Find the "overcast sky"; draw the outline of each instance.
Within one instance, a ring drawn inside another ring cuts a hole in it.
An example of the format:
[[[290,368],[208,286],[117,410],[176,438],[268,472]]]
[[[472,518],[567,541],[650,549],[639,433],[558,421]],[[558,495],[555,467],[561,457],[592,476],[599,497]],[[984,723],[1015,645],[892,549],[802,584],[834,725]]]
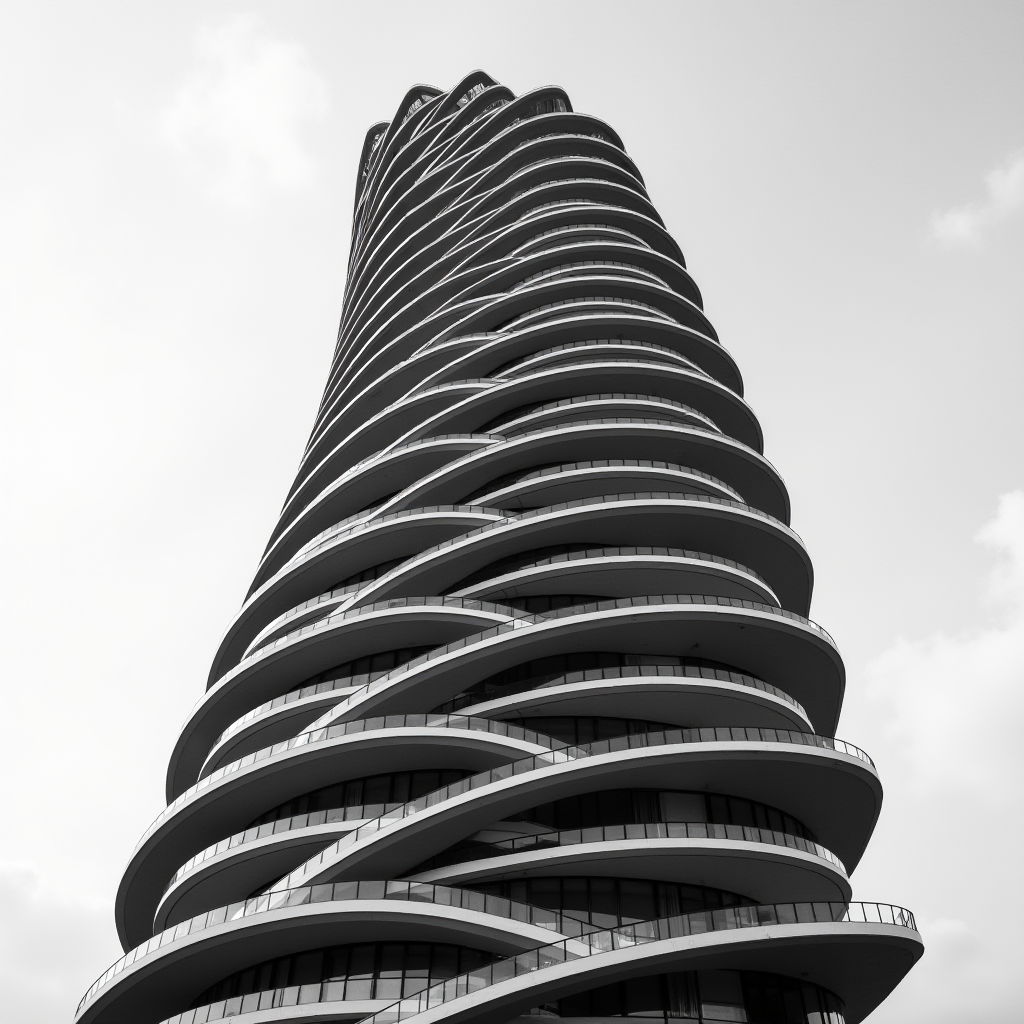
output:
[[[705,296],[707,312],[742,368],[770,458],[784,476],[817,572],[813,616],[835,636],[848,664],[848,695],[839,735],[869,750],[881,769],[887,800],[870,850],[854,878],[855,896],[914,909],[928,953],[871,1024],[1018,1020],[1021,1012],[1024,658],[1024,3],[412,3],[5,3],[0,25],[0,277],[3,350],[3,646],[0,990],[12,1022],[68,1022],[84,989],[119,953],[110,909],[120,874],[137,839],[162,806],[164,769],[179,727],[199,695],[218,639],[242,599],[304,447],[327,372],[340,309],[356,164],[366,128],[391,116],[413,82],[449,88],[476,66],[519,92],[552,82],[619,132]]]

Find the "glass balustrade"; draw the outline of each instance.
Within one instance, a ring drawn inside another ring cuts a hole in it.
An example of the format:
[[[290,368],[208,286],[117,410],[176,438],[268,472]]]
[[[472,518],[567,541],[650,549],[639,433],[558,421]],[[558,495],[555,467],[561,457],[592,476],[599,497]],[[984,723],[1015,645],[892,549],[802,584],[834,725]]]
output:
[[[479,774],[408,803],[359,829],[343,840],[347,845],[405,817],[470,790],[517,775],[573,760],[619,751],[678,744],[720,742],[749,742],[778,743],[814,747],[855,757],[873,768],[875,764],[863,750],[842,740],[800,731],[751,727],[712,727],[668,730],[628,735],[579,746],[568,746],[542,734],[490,719],[429,713],[425,714],[385,716],[317,726],[296,736],[251,753],[218,769],[184,791],[159,814],[136,846],[137,851],[152,833],[180,807],[210,786],[235,773],[274,756],[312,744],[328,742],[343,736],[394,728],[410,727],[447,728],[486,732],[548,747],[551,753],[520,759]],[[319,857],[338,851],[337,843]]]
[[[509,293],[514,293],[527,286],[545,281],[570,280],[591,275],[602,270],[628,272],[628,278],[635,277],[643,281],[654,283],[666,289],[671,289],[666,281],[652,272],[636,265],[612,260],[585,260],[563,264],[534,273],[510,286]]]
[[[315,904],[338,903],[361,900],[391,900],[424,903],[476,912],[532,925],[565,935],[577,936],[598,930],[595,926],[550,909],[516,902],[499,896],[434,884],[391,880],[387,881],[352,881],[300,887],[291,890],[259,895],[202,913],[163,930],[119,959],[93,983],[80,1002],[79,1011],[110,981],[143,958],[172,943],[197,934],[212,927],[279,910]]]
[[[407,997],[365,1018],[365,1024],[395,1024],[430,1009],[490,987],[580,959],[684,937],[736,930],[777,926],[819,924],[863,924],[898,927],[917,931],[912,912],[889,904],[815,902],[736,907],[644,922],[580,935],[502,959],[471,972],[434,985],[413,996]],[[328,981],[312,985],[269,990],[200,1007],[169,1017],[160,1024],[200,1024],[251,1011],[304,1004],[341,1001],[342,996],[336,984]]]
[[[540,733],[500,721],[456,715],[423,713],[373,717],[320,727],[316,726],[288,739],[260,749],[217,769],[180,794],[156,818],[139,844],[163,821],[192,797],[224,778],[275,755],[314,743],[328,742],[345,736],[396,728],[447,728],[483,732],[533,743],[553,749],[565,745]]]
[[[207,861],[232,849],[272,836],[295,830],[348,821],[362,821],[379,816],[402,805],[400,802],[382,804],[354,805],[308,812],[280,819],[249,828],[211,845],[189,859],[177,870],[165,889],[165,894],[183,877]]]
[[[544,467],[530,471],[509,481],[509,485],[580,470],[611,468],[633,468],[666,470],[706,480],[721,489],[731,493],[740,504],[744,504],[734,490],[722,480],[706,472],[690,467],[658,460],[620,459],[607,459],[605,460],[587,460]]]
[[[786,692],[755,677],[730,670],[690,665],[639,665],[581,670],[568,673],[541,682],[531,679],[496,685],[475,692],[467,691],[433,709],[437,713],[453,713],[472,705],[545,688],[609,680],[651,677],[699,679],[729,683],[756,689],[782,699],[797,710],[806,718],[806,712],[802,705]]]
[[[659,412],[671,410],[680,414],[679,419],[667,422],[681,423],[688,419],[696,420],[715,433],[723,433],[712,419],[694,408],[674,400],[651,395],[622,393],[603,393],[576,397],[538,405],[512,418],[493,425],[493,431],[509,438],[525,435],[523,425],[542,415],[550,422],[556,414],[556,410],[571,411],[574,406],[593,405],[604,402],[617,403],[631,403],[660,407]],[[552,422],[545,423],[545,429],[562,424],[566,421],[558,420],[557,424]],[[634,419],[633,415],[619,418]]]
[[[563,562],[605,557],[663,556],[710,562],[731,568],[750,576],[770,589],[770,585],[758,572],[743,564],[716,554],[685,549],[653,546],[627,546],[615,548],[594,548],[567,554],[557,555],[518,567],[522,569]],[[277,617],[264,631],[269,637],[283,627],[288,620],[323,605],[335,604],[367,588],[378,578],[339,587],[305,601]],[[260,643],[258,637],[244,653],[242,661],[293,636],[302,634],[293,630]],[[409,558],[388,572],[413,567],[428,552],[424,551]],[[324,624],[321,617],[314,623],[308,623],[301,628],[308,629]]]
[[[461,504],[457,505],[434,505],[402,510],[374,518],[372,510],[358,513],[343,520],[317,535],[287,561],[285,569],[303,560],[323,547],[367,529],[398,519],[419,515],[428,515],[447,512],[499,515],[504,518],[508,514],[503,510],[481,506]],[[357,521],[366,520],[355,527],[347,525]]]
[[[794,621],[818,634],[834,647],[834,641],[824,628],[804,617],[776,606],[732,597],[697,595],[647,595],[643,596],[602,600],[538,614],[518,613],[506,606],[497,606],[499,611],[505,607],[514,620],[441,646],[393,670],[386,676],[344,699],[344,703],[351,704],[364,695],[389,685],[401,674],[414,671],[421,666],[472,645],[486,641],[508,632],[545,624],[557,619],[623,609],[670,605],[719,607],[758,612]]]
[[[708,552],[672,547],[639,545],[641,546],[594,547],[568,552],[557,553],[534,561],[495,570],[495,577],[543,566],[596,559],[616,558],[661,557],[716,564],[738,571],[754,579],[770,589],[770,584],[754,570],[734,560]],[[489,577],[483,576],[478,580],[474,579],[473,583],[486,581]]]
[[[269,653],[315,631],[319,631],[359,617],[384,611],[418,607],[450,608],[496,614],[508,617],[523,614],[508,606],[491,602],[439,596],[394,598],[336,612],[288,632],[244,655],[239,664],[243,664],[254,659],[264,657]]]
[[[482,772],[418,798],[348,833],[302,864],[272,888],[290,888],[302,883],[307,875],[315,873],[326,860],[406,818],[474,790],[532,772],[600,755],[676,744],[742,742],[783,743],[832,751],[853,757],[874,768],[873,763],[865,752],[842,740],[789,730],[748,727],[708,727],[691,729],[677,729],[625,735],[580,746],[563,746]],[[316,733],[329,731],[319,728]]]
[[[472,506],[438,506],[439,510],[463,510],[500,515],[500,519],[482,525],[426,548],[408,561],[410,565],[494,531],[506,529],[518,522],[526,522],[542,516],[553,515],[573,509],[598,505],[644,501],[675,501],[703,504],[733,509],[772,523],[803,546],[799,536],[788,526],[769,514],[739,501],[700,493],[660,490],[634,492],[612,493],[569,500],[514,514],[504,510]],[[637,465],[665,466],[672,469],[673,464],[637,460]],[[390,514],[396,516],[419,514],[426,510],[416,509]],[[560,467],[554,467],[547,470],[537,470],[538,475],[558,472]],[[701,477],[717,483],[715,477],[701,473]],[[599,462],[568,465],[601,466]]]
[[[487,858],[570,846],[625,841],[686,839],[740,841],[788,848],[812,855],[826,861],[846,874],[845,866],[837,856],[825,847],[808,839],[783,832],[751,826],[697,822],[663,822],[653,823],[609,825],[542,833],[489,842],[474,841],[470,849],[449,851],[430,860],[427,865],[432,869]],[[427,869],[422,864],[417,871]]]
[[[511,255],[526,256],[534,254],[526,250],[533,248],[535,252],[550,251],[546,248],[538,246],[537,242],[542,242],[549,239],[557,243],[553,236],[564,234],[585,235],[568,241],[566,245],[598,243],[607,243],[634,246],[650,251],[652,247],[638,235],[624,228],[613,225],[593,222],[564,225],[549,229],[534,235],[515,249]],[[595,232],[594,236],[586,236],[585,232]]]

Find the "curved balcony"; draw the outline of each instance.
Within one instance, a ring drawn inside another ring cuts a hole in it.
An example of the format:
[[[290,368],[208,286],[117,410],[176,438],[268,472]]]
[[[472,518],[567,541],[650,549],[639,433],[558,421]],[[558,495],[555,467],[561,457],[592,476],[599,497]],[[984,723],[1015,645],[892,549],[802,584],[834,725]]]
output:
[[[327,432],[317,445],[317,452],[323,456],[310,466],[310,453],[303,461],[300,473],[287,498],[285,508],[294,507],[300,508],[324,486],[332,482],[337,475],[393,443],[407,432],[447,411],[451,404],[490,389],[494,382],[484,378],[472,380],[454,381],[437,388],[425,389],[405,396],[357,423],[348,435],[337,438],[337,429]],[[332,450],[322,454],[322,450],[331,439],[338,440]],[[434,434],[457,432],[458,428],[428,432]]]
[[[693,592],[713,596],[726,596],[778,605],[778,599],[765,580],[753,570],[734,561],[708,553],[668,547],[630,546],[588,548],[556,554],[530,561],[519,559],[493,576],[475,581],[452,592],[453,597],[501,601],[530,595],[572,593],[632,597],[661,592]]]
[[[523,661],[527,652],[535,658],[570,652],[602,650],[639,650],[652,653],[678,648],[725,664],[730,658],[798,700],[812,720],[832,732],[844,686],[843,671],[833,641],[819,625],[778,607],[730,598],[698,595],[654,595],[582,604],[537,616],[521,613],[507,623],[438,647],[404,665],[338,703],[331,717],[339,720],[396,711],[402,706],[421,705],[416,710],[431,710],[489,676]]]
[[[656,714],[674,724],[713,727],[716,722],[745,718],[754,719],[744,725],[812,731],[804,708],[790,694],[755,677],[730,670],[692,665],[649,664],[643,665],[588,669],[537,679],[474,687],[434,709],[435,713],[462,713],[489,718],[516,718],[526,715],[570,715],[588,713],[621,718],[627,711],[650,719]]]
[[[881,790],[869,756],[846,742],[811,734],[752,728],[675,729],[631,735],[578,747],[557,748],[485,771],[412,801],[343,836],[281,880],[274,888],[357,876],[366,862],[387,866],[389,874],[402,875],[424,859],[443,851],[457,834],[466,835],[534,804],[590,791],[613,775],[618,786],[704,788],[766,802],[785,802],[847,865],[857,865],[879,811]],[[840,798],[847,812],[842,822],[832,818],[826,808]]]
[[[637,458],[641,448],[646,456],[667,462],[685,460],[687,464],[730,482],[755,507],[785,522],[788,518],[788,499],[778,473],[756,452],[715,431],[669,421],[625,417],[575,421],[554,428],[539,428],[513,437],[477,444],[472,452],[425,475],[402,493],[401,501],[409,506],[462,500],[499,476],[533,469],[539,465],[602,458]]]
[[[603,546],[631,546],[642,540],[645,544],[672,547],[683,522],[694,547],[752,568],[766,580],[784,607],[802,614],[809,604],[812,581],[810,562],[799,536],[775,519],[744,504],[707,494],[667,491],[600,493],[505,516],[429,547],[373,582],[360,596],[360,600],[374,600],[429,590],[441,593],[497,561],[534,549],[568,543],[584,543]]]
[[[388,863],[389,854],[375,848],[381,844],[405,862],[392,865],[396,876],[450,844],[454,831],[469,834],[491,821],[538,802],[592,789],[612,769],[619,786],[660,786],[676,777],[683,788],[704,787],[767,802],[787,802],[846,863],[857,863],[878,814],[880,788],[868,755],[843,741],[792,731],[748,728],[687,729],[645,733],[574,747],[504,722],[442,715],[411,715],[342,723],[314,729],[218,769],[177,798],[152,824],[137,847],[118,893],[116,912],[119,927],[129,942],[152,916],[165,883],[188,857],[232,828],[243,827],[266,808],[307,790],[325,778],[425,766],[442,751],[449,764],[458,758],[467,769],[489,761],[497,767],[407,803],[337,840],[288,876],[292,885],[324,880],[325,862],[361,864],[369,855],[376,863]],[[842,821],[830,820],[828,806],[841,796],[848,812]],[[417,837],[415,845],[390,827],[408,821]],[[541,748],[545,752],[515,759],[520,752]],[[836,757],[847,765],[845,772],[835,772]],[[723,752],[733,750],[739,755],[722,760]]]
[[[351,411],[362,406],[373,412],[386,402],[398,400],[411,388],[464,379],[487,378],[533,354],[568,344],[587,344],[604,339],[609,346],[624,338],[623,354],[635,359],[643,355],[635,349],[649,346],[648,357],[681,369],[697,370],[741,397],[742,385],[736,364],[719,344],[707,336],[664,317],[643,315],[643,309],[620,306],[597,315],[566,307],[562,315],[512,332],[480,331],[460,321],[428,338],[420,332],[398,337],[384,345],[328,393],[321,428],[316,432],[313,443],[319,444],[328,423],[334,429],[348,418],[352,430],[360,423],[352,418]],[[679,358],[656,354],[665,349]]]
[[[684,425],[701,426],[721,434],[720,429],[709,416],[692,407],[672,399],[643,394],[615,393],[602,393],[564,398],[530,407],[528,411],[493,424],[492,429],[506,437],[517,436],[531,430],[547,428],[588,418],[625,417],[664,417]]]
[[[334,475],[388,446],[457,432],[488,430],[481,422],[497,423],[495,416],[554,398],[559,402],[604,400],[660,402],[674,408],[689,406],[690,414],[705,425],[719,425],[738,440],[759,451],[762,443],[756,419],[744,402],[672,349],[655,343],[592,338],[585,342],[570,342],[543,349],[498,367],[492,376],[454,379],[447,367],[442,382],[412,389],[381,411],[355,421],[351,432],[309,469],[303,469],[285,508],[299,510]],[[317,450],[340,432],[337,418],[317,442]],[[371,412],[374,405],[365,395],[347,413],[355,419],[364,405]],[[615,393],[591,394],[600,385],[615,384]],[[627,384],[638,388],[635,395],[624,394]],[[658,390],[653,394],[644,394],[653,386]]]
[[[797,951],[809,960],[810,971],[800,972],[845,1002],[846,1021],[856,1024],[875,1008],[920,956],[921,945],[912,913],[886,904],[798,903],[739,908],[642,923],[563,940],[501,960],[398,1001],[366,1018],[372,1024],[396,1024],[414,1017],[426,1024],[442,1020],[485,1021],[495,1012],[512,1017],[535,1003],[601,983],[644,976],[660,968],[695,969],[711,963],[735,964],[739,952],[743,963],[755,967],[777,967],[778,959],[766,950],[770,937],[776,950]],[[194,1024],[276,1007],[334,1004],[330,1010],[344,1012],[344,991],[329,982],[301,988],[268,990],[219,1005],[212,1004],[169,1017],[161,1024]],[[879,952],[886,954],[878,971]]]
[[[593,926],[554,911],[470,890],[391,879],[299,887],[245,899],[198,914],[161,931],[120,958],[92,984],[79,1004],[76,1023],[125,1019],[157,1002],[186,1001],[190,990],[197,994],[209,983],[235,967],[291,949],[296,934],[328,942],[365,941],[392,935],[396,926],[413,939],[483,944],[497,952],[528,948],[552,935],[578,936],[597,930]],[[211,964],[210,949],[219,954]],[[226,934],[235,941],[225,943]]]
[[[638,269],[632,273],[680,293],[701,309],[700,292],[668,244],[662,226],[621,208],[605,207],[603,219],[624,223],[634,231],[604,225],[586,234],[561,228],[563,235],[553,244],[539,244],[533,227],[518,222],[505,228],[481,245],[458,248],[423,268],[418,260],[413,270],[386,283],[392,287],[379,287],[373,297],[379,301],[370,319],[361,319],[360,334],[386,324],[389,335],[416,325],[419,317],[458,297],[465,299],[510,292],[542,278],[535,277],[568,260],[591,266],[606,265],[611,276],[622,274],[618,268],[630,265]],[[547,222],[565,220],[564,212],[548,210],[544,215]],[[517,246],[527,233],[534,235],[527,246]],[[472,262],[458,260],[468,254],[467,249],[474,249]],[[601,259],[579,260],[579,256],[593,256]],[[646,240],[635,233],[637,228]]]
[[[843,863],[827,848],[801,837],[749,826],[686,822],[671,822],[602,826],[518,836],[509,839],[471,842],[466,849],[451,848],[408,875],[418,881],[466,884],[496,879],[564,875],[593,875],[677,882],[700,878],[702,884],[728,891],[741,891],[759,902],[770,892],[786,892],[802,901],[851,899],[852,891]]]
[[[341,518],[358,513],[359,509],[382,503],[407,487],[409,483],[467,453],[492,446],[502,440],[501,435],[473,434],[453,434],[421,439],[415,443],[387,449],[366,458],[341,474],[303,508],[297,520],[281,520],[264,557],[265,569],[275,571],[306,545],[313,535],[329,527]],[[420,502],[406,502],[404,506],[445,504],[428,500]]]
[[[680,494],[701,494],[743,504],[742,496],[718,478],[691,467],[653,460],[625,459],[603,459],[559,464],[512,475],[491,483],[495,489],[480,497],[487,504],[517,512],[532,510],[583,498],[598,498],[615,493],[674,492]]]
[[[640,447],[653,458],[669,462],[683,457],[702,472],[732,481],[754,506],[786,521],[789,511],[785,489],[776,471],[761,455],[715,430],[666,419],[634,417],[610,417],[578,420],[529,430],[507,438],[497,434],[445,435],[419,440],[378,454],[347,471],[310,503],[277,534],[264,560],[264,574],[277,570],[319,531],[355,509],[377,502],[388,502],[386,512],[433,504],[462,503],[495,478],[553,463],[599,458],[636,458]]]
[[[409,509],[384,515],[370,511],[333,525],[309,542],[272,576],[253,589],[222,639],[209,676],[208,686],[212,686],[223,673],[220,668],[236,663],[264,623],[298,606],[304,598],[315,602],[336,582],[396,555],[417,553],[423,548],[508,516],[503,510],[476,505],[443,505]]]
[[[641,211],[647,199],[634,167],[623,153],[601,141],[577,133],[544,134],[515,148],[503,166],[495,169],[498,174],[512,172],[506,182],[470,201],[478,211],[488,207],[490,215],[506,213],[508,206],[531,189],[555,184],[571,178],[620,186],[639,197]],[[441,260],[417,268],[418,274],[408,268],[409,261],[382,281],[379,271],[347,310],[342,326],[353,350],[386,318],[403,309],[421,315],[425,311],[420,298],[432,287],[436,288],[441,280],[454,278],[450,249]],[[451,191],[451,183],[439,183],[435,171],[420,179],[418,187],[427,190],[441,186],[441,191],[425,197],[419,205],[408,211],[405,226],[415,225],[420,234],[419,245],[426,247],[438,241],[438,219],[424,225],[422,217],[444,200],[444,191]],[[699,300],[699,294],[684,272],[671,275],[681,295],[691,300]],[[496,292],[521,283],[523,275],[519,273],[510,278],[502,274],[489,280],[489,290]],[[473,266],[481,277],[488,263],[479,252]],[[552,159],[549,154],[556,149],[564,151],[571,148],[577,151],[567,157]],[[458,211],[450,208],[441,215],[449,218]]]
[[[444,715],[408,715],[346,722],[306,732],[249,754],[206,775],[182,793],[157,816],[136,847],[117,894],[114,916],[124,943],[138,942],[151,920],[169,878],[190,857],[233,830],[244,828],[263,811],[332,779],[435,766],[440,759],[449,766],[476,770],[486,765],[503,765],[529,752],[561,748],[566,745],[538,733],[505,722]]]
[[[474,601],[438,597],[395,599],[334,612],[320,620],[304,625],[255,651],[220,678],[212,688],[208,689],[182,730],[168,769],[168,787],[174,798],[195,780],[208,754],[226,728],[246,713],[326,670],[364,656],[395,649],[428,646],[448,638],[470,635],[494,623],[504,623],[522,614],[506,606]]]
[[[422,589],[444,590],[512,549],[548,545],[570,538],[578,540],[631,540],[639,533],[654,541],[671,538],[677,514],[684,512],[691,518],[688,529],[692,537],[738,562],[753,557],[772,582],[773,591],[786,604],[804,607],[809,594],[810,568],[805,550],[794,533],[742,504],[705,495],[651,494],[603,496],[564,503],[510,517],[489,516],[489,523],[429,548],[358,593],[360,602],[369,602]],[[386,553],[394,531],[410,523],[413,530],[429,512],[439,528],[448,530],[451,517],[442,510],[424,509],[349,528],[348,534],[333,541],[352,554],[362,550],[362,562]],[[208,715],[210,706],[222,699],[225,689],[232,690],[244,666],[237,666],[217,683],[194,715]],[[181,784],[174,781],[186,744],[191,742],[195,725],[184,729],[169,770],[169,796],[175,795]],[[280,580],[273,598],[289,593],[290,579]],[[203,731],[208,750],[217,733]],[[222,731],[233,719],[225,712],[219,726]],[[456,523],[464,523],[461,509],[457,509]],[[257,598],[246,607],[259,606]],[[234,717],[248,710],[240,707]],[[435,706],[442,697],[423,708]]]

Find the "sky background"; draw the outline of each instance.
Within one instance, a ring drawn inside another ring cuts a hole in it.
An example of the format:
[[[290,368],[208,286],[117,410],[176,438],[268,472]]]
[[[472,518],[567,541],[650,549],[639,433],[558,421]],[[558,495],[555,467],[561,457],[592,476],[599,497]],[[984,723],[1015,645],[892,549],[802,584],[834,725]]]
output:
[[[416,3],[7,3],[0,4],[0,334],[3,340],[3,695],[0,716],[0,989],[11,1021],[68,1023],[86,986],[119,955],[110,908],[133,844],[162,807],[164,768],[179,728],[200,694],[219,637],[240,603],[298,463],[324,385],[339,316],[357,158],[367,127],[391,116],[415,81],[450,88],[477,66],[518,92],[553,83],[618,131],[703,292],[707,312],[739,364],[817,571],[813,616],[837,638],[849,672],[840,736],[870,751],[887,790],[881,821],[854,881],[856,897],[914,909],[928,953],[871,1024],[1019,1020],[1022,986],[1024,707],[1024,3]]]

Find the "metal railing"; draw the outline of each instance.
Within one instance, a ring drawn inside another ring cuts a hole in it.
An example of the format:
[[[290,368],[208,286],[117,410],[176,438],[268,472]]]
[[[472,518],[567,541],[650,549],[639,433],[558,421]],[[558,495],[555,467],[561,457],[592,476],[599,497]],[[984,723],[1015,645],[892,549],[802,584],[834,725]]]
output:
[[[661,822],[600,826],[548,832],[483,843],[475,843],[471,849],[447,851],[429,862],[430,868],[510,854],[595,843],[645,840],[694,839],[740,841],[783,847],[812,855],[828,862],[846,874],[845,865],[837,856],[825,847],[811,840],[784,832],[753,826],[704,822]]]
[[[461,504],[437,505],[402,510],[375,517],[372,509],[348,517],[334,524],[310,540],[286,562],[284,568],[292,566],[328,544],[398,518],[447,512],[499,515],[504,519],[508,514],[503,510],[481,506]]]
[[[140,842],[140,847],[157,825],[188,800],[212,784],[247,767],[281,753],[300,747],[333,740],[343,736],[386,729],[409,727],[449,728],[482,732],[518,739],[550,748],[567,746],[541,733],[501,721],[457,715],[420,713],[418,714],[378,716],[325,726],[316,726],[295,736],[252,752],[215,770],[181,793],[154,820]]]
[[[552,910],[470,890],[426,883],[390,880],[386,881],[350,881],[301,887],[259,895],[202,913],[161,931],[120,958],[93,983],[78,1004],[78,1012],[107,984],[130,966],[167,945],[215,926],[278,910],[313,904],[362,900],[394,900],[424,903],[473,911],[533,925],[566,935],[579,936],[599,929],[595,926]]]
[[[792,744],[830,750],[855,757],[873,768],[873,762],[865,752],[842,740],[789,730],[749,727],[707,727],[690,729],[677,729],[628,735],[578,746],[568,746],[518,760],[466,778],[411,801],[348,833],[299,866],[272,887],[284,889],[301,884],[307,875],[316,871],[326,859],[410,816],[476,789],[520,775],[557,765],[614,752],[676,744],[712,742],[760,742]]]
[[[858,923],[895,926],[917,931],[912,912],[892,905],[868,903],[792,903],[729,908],[649,921],[591,933],[530,950],[445,981],[437,982],[366,1017],[363,1024],[396,1024],[422,1012],[516,978],[529,975],[573,961],[633,947],[694,935],[769,926],[792,926],[827,923]],[[160,1024],[199,1024],[253,1011],[307,1003],[342,1002],[345,982],[327,981],[308,985],[267,990],[194,1008],[166,1019]]]
[[[322,631],[345,621],[380,612],[408,608],[433,607],[488,612],[508,617],[521,617],[523,613],[504,605],[472,599],[451,598],[440,596],[395,598],[334,612],[284,634],[243,656],[239,664],[246,664],[315,631]]]
[[[801,713],[806,718],[806,711],[796,699],[781,689],[758,678],[731,670],[690,665],[638,665],[607,668],[579,670],[539,681],[534,678],[484,688],[478,691],[467,691],[432,709],[437,713],[453,713],[470,706],[530,691],[586,682],[597,682],[613,679],[626,679],[651,677],[702,679],[729,683],[756,689],[782,699]]]
[[[503,606],[511,621],[442,645],[391,670],[387,675],[344,698],[338,706],[350,707],[365,695],[390,685],[400,676],[413,671],[424,665],[471,646],[511,632],[549,623],[553,620],[599,612],[642,607],[655,607],[663,605],[700,605],[714,607],[736,608],[786,618],[812,630],[821,636],[832,646],[836,646],[834,641],[824,628],[803,616],[781,608],[763,603],[721,596],[689,595],[650,595],[591,602],[535,615],[525,613],[517,614],[510,608]]]

